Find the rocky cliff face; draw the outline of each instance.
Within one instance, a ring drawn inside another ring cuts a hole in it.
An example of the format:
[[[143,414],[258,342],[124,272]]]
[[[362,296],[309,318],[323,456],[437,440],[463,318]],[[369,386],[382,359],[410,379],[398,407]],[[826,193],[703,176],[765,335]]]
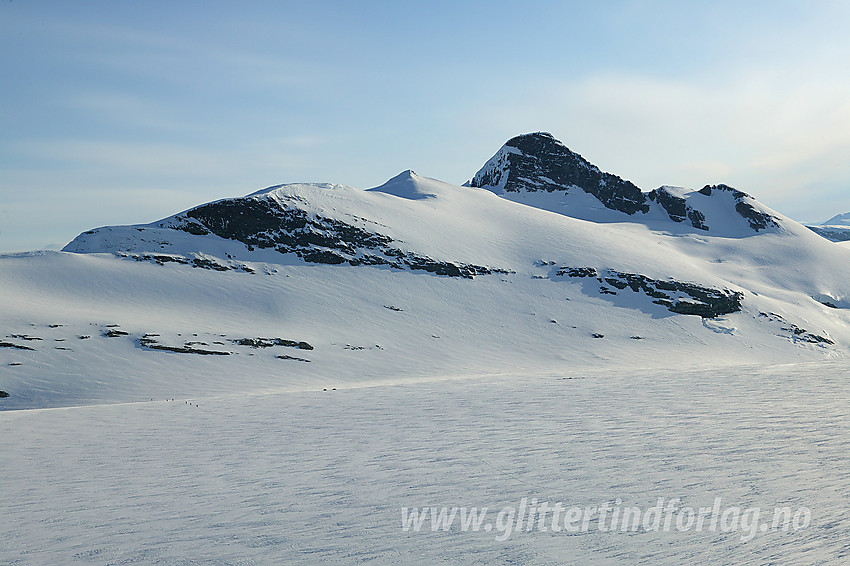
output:
[[[605,172],[568,148],[549,133],[537,132],[512,138],[479,170],[468,184],[473,187],[485,188],[512,200],[518,195],[540,193],[560,193],[564,195],[582,191],[596,198],[607,209],[627,214],[639,223],[651,217],[654,210],[678,224],[687,225],[701,231],[722,233],[730,223],[749,233],[754,233],[779,226],[778,219],[766,211],[748,194],[723,184],[707,185],[700,190],[687,192],[673,187],[661,187],[646,193],[629,181]],[[583,217],[581,211],[573,210],[569,204],[561,204],[558,209],[548,209],[570,216]],[[713,211],[713,218],[709,218],[709,211]]]
[[[283,254],[293,253],[307,262],[324,264],[381,265],[396,269],[422,270],[446,276],[471,278],[479,274],[492,273],[488,267],[456,262],[438,261],[426,256],[399,249],[392,238],[377,232],[369,231],[341,220],[311,213],[299,207],[299,201],[282,193],[276,198],[265,196],[230,199],[202,205],[175,217],[168,227],[199,235],[210,234],[241,242],[251,248],[271,248]]]
[[[710,196],[715,192],[723,192],[730,193],[735,201],[734,208],[739,215],[746,219],[752,229],[757,232],[770,227],[777,227],[776,218],[766,212],[758,210],[750,201],[753,198],[748,194],[723,184],[717,185],[707,185],[697,192],[703,195]]]
[[[648,194],[648,198],[652,201],[657,202],[667,213],[674,222],[681,223],[688,220],[693,227],[701,230],[708,231],[709,227],[705,224],[705,215],[700,211],[695,209],[687,202],[685,198],[674,194],[667,187],[661,187],[652,191]]]
[[[507,192],[532,191],[567,191],[579,189],[594,196],[608,208],[631,215],[640,212],[649,212],[647,198],[636,185],[615,175],[604,172],[564,145],[550,134],[540,132],[513,137],[475,176],[470,183],[472,187],[495,188]]]

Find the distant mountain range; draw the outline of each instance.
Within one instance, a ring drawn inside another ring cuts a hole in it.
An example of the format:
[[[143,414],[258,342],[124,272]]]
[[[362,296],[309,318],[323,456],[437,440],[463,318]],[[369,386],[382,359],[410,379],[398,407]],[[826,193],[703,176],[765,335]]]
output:
[[[811,230],[829,240],[835,242],[839,242],[850,241],[850,213],[839,214],[833,217],[819,225],[807,225]]]
[[[821,224],[824,226],[846,226],[850,227],[850,212],[842,214],[839,214],[826,221]]]
[[[597,167],[547,133],[531,133],[511,139],[462,187],[406,171],[370,191],[326,183],[277,185],[245,196],[209,202],[149,224],[101,227],[82,233],[61,251],[0,256],[0,278],[6,333],[0,345],[8,370],[0,380],[0,390],[9,391],[0,408],[141,399],[150,386],[181,393],[315,387],[454,375],[579,371],[600,366],[615,368],[664,363],[680,366],[775,362],[848,355],[850,338],[850,248],[834,244],[737,189],[719,183],[695,191],[667,185],[648,191]]]

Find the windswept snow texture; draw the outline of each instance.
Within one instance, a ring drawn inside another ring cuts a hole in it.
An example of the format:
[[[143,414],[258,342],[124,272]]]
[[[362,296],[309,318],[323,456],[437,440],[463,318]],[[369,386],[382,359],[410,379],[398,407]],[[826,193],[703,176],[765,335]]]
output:
[[[0,475],[3,479],[3,519],[0,523],[0,561],[4,564],[285,564],[679,564],[697,562],[724,564],[840,565],[846,563],[850,518],[847,514],[850,423],[850,374],[844,362],[694,371],[563,371],[558,375],[461,380],[200,399],[193,397],[133,404],[0,413]],[[659,499],[680,498],[680,507],[710,507],[718,496],[725,506],[760,507],[760,522],[770,523],[774,506],[811,509],[811,523],[802,531],[757,531],[750,541],[742,531],[672,531],[600,532],[593,521],[587,533],[515,532],[505,542],[495,542],[496,531],[462,532],[458,523],[450,531],[403,532],[401,507],[489,506],[491,521],[503,506],[518,506],[522,497],[583,508],[607,504],[650,508]]]

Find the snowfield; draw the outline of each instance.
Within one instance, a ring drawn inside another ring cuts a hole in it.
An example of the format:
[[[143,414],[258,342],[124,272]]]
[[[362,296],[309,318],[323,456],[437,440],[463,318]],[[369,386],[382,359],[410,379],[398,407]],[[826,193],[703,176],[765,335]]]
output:
[[[0,564],[474,563],[478,564],[718,563],[843,564],[850,560],[850,380],[850,246],[828,241],[732,187],[640,189],[591,165],[545,133],[511,139],[473,180],[480,188],[451,185],[407,171],[368,192],[336,184],[289,184],[202,205],[147,225],[97,227],[80,235],[62,251],[0,255],[0,409],[2,504]],[[579,533],[519,527],[509,534],[490,521],[490,529],[404,529],[410,509],[489,507],[493,521],[500,510],[533,501],[587,508],[607,505],[651,508],[659,498],[691,509],[708,508],[720,497],[725,507],[762,510],[761,521],[730,530],[605,530],[600,516]],[[805,527],[774,530],[769,519],[776,507],[808,513]]]
[[[0,524],[0,563],[189,564],[319,563],[332,564],[610,564],[708,562],[722,563],[843,564],[849,559],[850,413],[847,365],[838,361],[718,370],[585,373],[564,368],[561,375],[447,380],[421,383],[167,401],[0,413],[2,441],[3,520]],[[585,507],[621,499],[625,505],[653,506],[658,498],[682,498],[682,506],[710,506],[717,496],[727,505],[761,508],[764,516],[777,505],[811,509],[811,525],[798,531],[760,531],[744,542],[740,532],[600,532],[593,527],[587,533],[517,532],[501,543],[489,531],[403,531],[401,508],[436,506],[514,507],[524,497]]]

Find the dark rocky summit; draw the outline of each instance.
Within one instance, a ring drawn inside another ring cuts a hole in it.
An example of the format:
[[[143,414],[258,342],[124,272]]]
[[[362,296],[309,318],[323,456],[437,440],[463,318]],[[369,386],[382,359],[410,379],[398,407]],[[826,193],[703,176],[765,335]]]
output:
[[[548,133],[539,132],[514,137],[505,144],[506,151],[502,154],[504,162],[491,167],[486,166],[474,176],[470,184],[474,187],[491,187],[502,186],[506,192],[531,191],[561,191],[577,187],[594,196],[607,207],[631,215],[637,212],[648,212],[647,197],[634,184],[615,175],[604,172],[564,145]]]
[[[666,186],[644,193],[636,185],[613,174],[604,172],[557,140],[549,133],[537,132],[511,138],[468,183],[473,187],[494,189],[505,193],[573,191],[577,188],[593,196],[609,209],[637,216],[650,212],[650,203],[657,203],[667,214],[675,223],[687,223],[699,230],[710,231],[705,214],[697,208],[696,199],[685,198],[672,193]],[[729,192],[734,197],[734,211],[747,220],[750,227],[756,232],[778,225],[775,217],[754,207],[750,195],[723,184],[706,186],[697,193],[710,197],[715,192]]]

